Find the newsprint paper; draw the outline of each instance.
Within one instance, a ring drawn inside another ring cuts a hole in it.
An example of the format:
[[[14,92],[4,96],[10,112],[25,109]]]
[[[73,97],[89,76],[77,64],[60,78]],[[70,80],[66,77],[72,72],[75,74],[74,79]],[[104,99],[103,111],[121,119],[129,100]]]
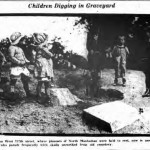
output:
[[[72,150],[98,149],[107,150],[150,150],[150,67],[150,1],[115,1],[85,0],[79,1],[49,0],[40,1],[36,0],[26,1],[13,0],[15,1],[0,1],[0,150],[47,150],[51,149]]]

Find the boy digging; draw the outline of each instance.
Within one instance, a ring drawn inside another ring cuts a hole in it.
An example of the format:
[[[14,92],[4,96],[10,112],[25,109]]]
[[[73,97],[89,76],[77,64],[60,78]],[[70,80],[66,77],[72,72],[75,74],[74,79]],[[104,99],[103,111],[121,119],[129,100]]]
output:
[[[115,45],[112,51],[112,56],[114,60],[114,64],[115,74],[114,86],[117,85],[118,85],[118,78],[122,78],[122,82],[123,84],[121,85],[125,87],[126,85],[126,80],[125,76],[126,70],[126,61],[128,54],[129,56],[129,51],[127,47],[125,45],[125,36],[118,36],[118,39],[116,47]]]

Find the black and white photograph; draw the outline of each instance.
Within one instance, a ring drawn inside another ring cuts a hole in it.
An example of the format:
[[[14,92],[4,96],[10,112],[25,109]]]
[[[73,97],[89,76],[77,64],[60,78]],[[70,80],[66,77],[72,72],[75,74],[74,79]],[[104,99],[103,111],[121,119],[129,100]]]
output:
[[[0,134],[24,134],[28,135],[33,134],[52,135],[50,134],[63,135],[105,135],[109,134],[113,135],[130,134],[150,134],[150,120],[149,116],[150,110],[150,73],[149,69],[150,57],[150,15],[134,14],[86,14],[34,15],[1,15],[0,18]]]

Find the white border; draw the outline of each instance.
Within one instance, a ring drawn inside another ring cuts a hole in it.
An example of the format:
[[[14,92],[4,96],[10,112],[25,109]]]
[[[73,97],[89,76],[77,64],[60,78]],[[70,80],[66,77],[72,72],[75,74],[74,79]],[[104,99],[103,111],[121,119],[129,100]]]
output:
[[[79,14],[79,13],[83,14],[87,13],[87,14],[91,13],[90,14],[96,13],[97,14],[138,14],[150,14],[150,10],[149,5],[150,7],[150,1],[108,1],[4,1],[0,1],[0,13],[6,13],[4,14],[15,13],[40,13],[47,14],[45,13],[56,14],[60,13],[75,14]],[[65,9],[55,8],[28,8],[29,4],[33,4],[34,2],[35,6],[37,4],[51,5],[53,6],[56,4],[54,3],[59,3],[63,5],[76,5],[76,7],[75,9],[69,8]],[[106,9],[98,8],[88,8],[86,7],[87,3],[95,4],[99,5],[104,4],[104,5],[109,4],[114,4],[115,2],[115,8],[104,8]],[[80,8],[78,7],[79,3],[84,5],[84,8]]]

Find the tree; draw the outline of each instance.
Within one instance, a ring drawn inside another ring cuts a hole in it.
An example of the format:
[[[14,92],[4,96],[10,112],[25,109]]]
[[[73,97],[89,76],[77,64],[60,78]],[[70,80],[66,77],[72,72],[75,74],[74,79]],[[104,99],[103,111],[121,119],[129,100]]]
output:
[[[81,24],[88,22],[87,26],[88,32],[87,45],[87,49],[94,34],[98,32],[99,39],[99,43],[100,51],[105,52],[105,49],[109,47],[113,47],[114,46],[116,37],[121,34],[126,36],[126,40],[127,46],[128,46],[130,51],[130,55],[128,59],[128,64],[130,68],[134,68],[137,69],[138,67],[138,61],[145,55],[145,51],[147,44],[148,41],[150,41],[150,16],[148,15],[99,15],[95,14],[93,15],[83,15],[78,23],[83,23]]]

